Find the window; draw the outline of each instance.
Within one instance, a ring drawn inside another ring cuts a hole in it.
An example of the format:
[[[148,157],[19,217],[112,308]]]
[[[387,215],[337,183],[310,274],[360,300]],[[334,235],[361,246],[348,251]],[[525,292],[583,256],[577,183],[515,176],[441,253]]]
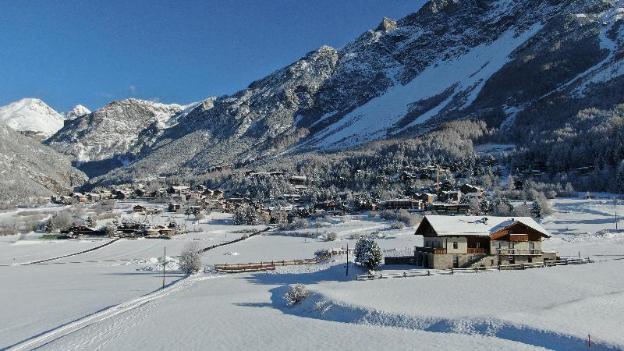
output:
[[[458,249],[458,242],[454,242],[452,243],[453,249]]]

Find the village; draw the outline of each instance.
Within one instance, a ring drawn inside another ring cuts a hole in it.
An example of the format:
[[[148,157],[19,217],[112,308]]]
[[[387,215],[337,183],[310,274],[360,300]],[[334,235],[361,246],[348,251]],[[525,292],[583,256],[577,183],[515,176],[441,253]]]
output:
[[[243,176],[250,180],[275,179],[288,183],[294,193],[282,193],[266,198],[251,197],[235,189],[210,189],[203,185],[178,184],[161,187],[141,183],[51,197],[51,202],[62,206],[100,209],[93,215],[88,215],[88,211],[70,215],[59,223],[55,215],[38,227],[50,239],[111,238],[136,239],[140,238],[169,240],[192,231],[200,231],[196,224],[216,213],[231,216],[231,225],[266,226],[266,230],[287,235],[300,235],[332,242],[338,237],[337,233],[319,232],[320,223],[330,218],[353,217],[375,218],[387,222],[392,229],[416,228],[413,234],[423,238],[422,245],[409,248],[388,248],[383,256],[384,266],[401,265],[433,269],[522,269],[560,263],[589,263],[589,258],[562,258],[556,251],[542,251],[542,241],[550,238],[550,233],[537,222],[550,212],[549,203],[539,203],[539,199],[507,202],[510,212],[501,214],[493,205],[495,193],[469,183],[453,180],[452,171],[438,166],[427,166],[418,169],[410,168],[397,175],[396,181],[408,185],[415,180],[429,185],[409,189],[405,197],[384,199],[374,198],[369,194],[338,193],[320,200],[309,192],[315,186],[308,176],[280,171],[246,171]],[[325,258],[354,251],[344,247],[333,248],[327,252],[315,252],[315,257],[301,257],[302,262],[318,262]],[[250,262],[248,267],[238,266],[228,270],[226,266],[220,266],[220,271],[264,271],[275,267]],[[522,172],[523,178],[508,180],[508,188],[520,193],[525,183],[535,172]],[[125,211],[115,211],[116,203],[124,204]],[[378,263],[369,267],[375,271],[383,262],[380,258]],[[315,232],[302,233],[311,228],[316,228]]]

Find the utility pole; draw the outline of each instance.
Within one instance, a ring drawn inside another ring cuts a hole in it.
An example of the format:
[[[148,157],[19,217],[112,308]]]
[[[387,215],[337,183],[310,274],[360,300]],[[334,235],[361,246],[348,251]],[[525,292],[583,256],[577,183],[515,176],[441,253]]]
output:
[[[346,258],[346,275],[348,278],[349,272],[349,248],[348,243],[347,241]]]
[[[614,196],[614,216],[615,226],[615,230],[618,231],[618,224],[617,207],[617,196]]]
[[[164,291],[165,286],[166,272],[166,247],[164,247],[163,262],[163,273],[162,288]]]
[[[436,193],[440,194],[439,193],[440,191],[439,174],[439,165],[436,165]]]

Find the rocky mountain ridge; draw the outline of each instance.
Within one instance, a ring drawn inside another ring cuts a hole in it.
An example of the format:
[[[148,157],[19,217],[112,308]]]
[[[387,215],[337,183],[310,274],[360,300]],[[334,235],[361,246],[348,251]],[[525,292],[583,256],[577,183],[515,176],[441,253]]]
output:
[[[114,102],[99,110],[70,121],[46,142],[57,150],[70,155],[80,164],[93,166],[94,182],[128,182],[161,176],[203,174],[216,166],[241,165],[308,152],[336,152],[362,146],[376,140],[415,138],[436,129],[444,122],[460,119],[481,120],[503,142],[530,148],[546,140],[585,110],[593,108],[615,111],[623,96],[624,1],[620,0],[492,0],[433,0],[424,4],[420,10],[397,21],[386,18],[374,29],[366,32],[340,49],[324,46],[309,53],[294,63],[250,84],[247,88],[232,95],[213,98],[187,106],[165,105],[133,99]]]
[[[242,164],[298,152],[343,150],[377,140],[418,136],[449,120],[468,118],[486,120],[490,128],[509,130],[503,137],[517,143],[516,136],[532,129],[524,123],[528,111],[540,110],[547,99],[562,95],[569,99],[584,99],[601,86],[616,83],[621,74],[621,25],[622,1],[505,0],[491,1],[440,1],[428,1],[418,12],[397,21],[386,19],[374,30],[368,31],[341,49],[323,47],[231,96],[219,97],[207,108],[199,106],[166,131],[141,153],[137,161],[110,174],[114,179],[133,179],[161,175],[202,173],[214,166]],[[566,122],[543,120],[532,124],[543,126],[546,132]],[[570,118],[578,111],[566,111]]]
[[[131,98],[112,102],[102,108],[67,121],[63,128],[45,142],[60,152],[71,155],[76,161],[81,162],[99,161],[118,158],[123,159],[131,159],[133,155],[137,154],[166,128],[171,118],[178,113],[183,112],[184,107],[176,104],[165,104]]]

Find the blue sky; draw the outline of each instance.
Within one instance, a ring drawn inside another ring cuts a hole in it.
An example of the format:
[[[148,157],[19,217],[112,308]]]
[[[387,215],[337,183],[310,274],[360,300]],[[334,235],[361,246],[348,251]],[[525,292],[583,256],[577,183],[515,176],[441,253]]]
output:
[[[0,106],[24,97],[39,97],[59,111],[66,111],[79,102],[94,110],[112,100],[133,97],[157,100],[168,103],[189,103],[209,96],[229,94],[246,87],[249,83],[270,73],[322,45],[341,47],[364,31],[375,27],[384,16],[399,18],[416,10],[422,0],[299,0],[234,0],[212,1],[179,0],[175,1],[144,0],[68,1],[46,0],[13,1],[0,0]]]

